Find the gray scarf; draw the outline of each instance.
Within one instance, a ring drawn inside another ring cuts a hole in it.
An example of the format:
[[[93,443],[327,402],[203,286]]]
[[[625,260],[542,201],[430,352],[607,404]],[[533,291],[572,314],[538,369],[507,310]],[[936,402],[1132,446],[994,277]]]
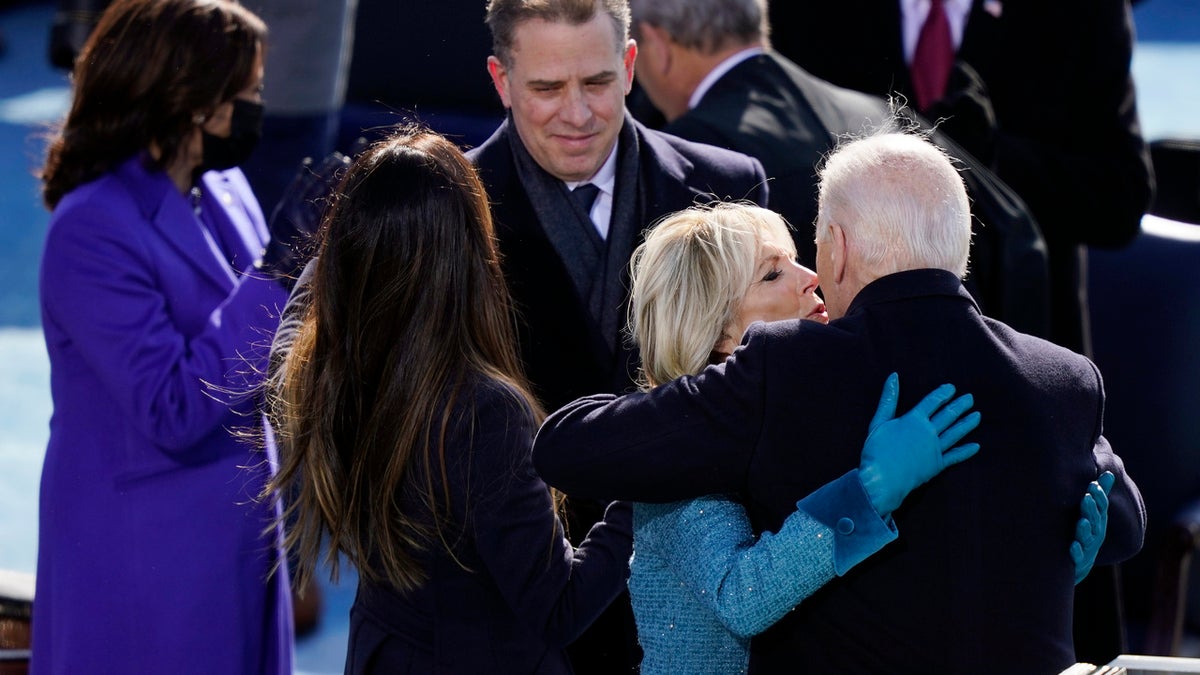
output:
[[[627,113],[618,140],[617,164],[613,203],[608,240],[601,238],[590,218],[570,197],[566,184],[541,168],[524,147],[510,117],[508,138],[518,176],[537,217],[539,224],[567,270],[577,295],[588,310],[588,314],[609,355],[615,354],[625,318],[624,309],[626,294],[625,273],[637,236],[645,224],[640,222],[643,200],[639,177],[639,143],[632,119]]]

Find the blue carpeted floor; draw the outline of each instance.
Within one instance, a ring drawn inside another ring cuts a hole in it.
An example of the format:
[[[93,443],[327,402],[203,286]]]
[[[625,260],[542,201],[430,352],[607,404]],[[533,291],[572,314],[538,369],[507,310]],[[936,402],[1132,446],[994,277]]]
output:
[[[39,201],[34,173],[42,151],[41,135],[64,113],[69,93],[66,75],[51,69],[46,60],[46,41],[54,3],[43,0],[0,9],[0,30],[9,48],[0,58],[0,568],[32,573],[36,559],[37,485],[50,410],[47,363],[40,336],[36,294],[37,265],[48,216]],[[1200,3],[1195,0],[1144,0],[1135,9],[1139,41],[1133,62],[1144,132],[1148,140],[1169,137],[1200,138]],[[342,669],[349,609],[355,581],[352,571],[338,586],[324,585],[324,611],[318,631],[297,644],[297,673],[339,673]]]

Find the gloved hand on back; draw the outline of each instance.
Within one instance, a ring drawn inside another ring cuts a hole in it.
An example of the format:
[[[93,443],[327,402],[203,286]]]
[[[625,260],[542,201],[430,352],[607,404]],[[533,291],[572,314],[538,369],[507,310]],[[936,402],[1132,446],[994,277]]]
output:
[[[1075,567],[1075,584],[1079,583],[1090,573],[1105,538],[1109,503],[1108,497],[1114,485],[1115,475],[1106,470],[1097,480],[1090,483],[1081,502],[1081,516],[1077,523],[1074,540],[1070,546],[1070,555]]]
[[[945,384],[934,390],[903,416],[895,418],[899,389],[898,374],[892,373],[887,379],[875,414],[870,423],[860,462],[859,476],[873,507],[883,517],[890,515],[912,491],[948,467],[970,458],[979,450],[979,443],[955,444],[979,425],[980,412],[968,412],[974,404],[970,393],[951,400],[955,392],[953,385]]]

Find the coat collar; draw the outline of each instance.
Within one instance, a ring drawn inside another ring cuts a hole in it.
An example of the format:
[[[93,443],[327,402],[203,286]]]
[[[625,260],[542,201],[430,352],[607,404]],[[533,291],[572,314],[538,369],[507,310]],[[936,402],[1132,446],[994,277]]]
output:
[[[852,301],[846,313],[847,317],[866,310],[871,306],[904,300],[909,300],[922,297],[957,297],[971,304],[976,312],[980,311],[978,305],[957,276],[948,271],[939,269],[917,269],[904,271],[884,276],[866,285]]]
[[[139,153],[125,161],[116,171],[117,176],[127,189],[142,215],[158,232],[160,236],[200,273],[223,289],[230,289],[236,283],[219,254],[213,250],[213,245],[206,237],[186,197],[181,194],[165,172],[147,168],[147,154]]]

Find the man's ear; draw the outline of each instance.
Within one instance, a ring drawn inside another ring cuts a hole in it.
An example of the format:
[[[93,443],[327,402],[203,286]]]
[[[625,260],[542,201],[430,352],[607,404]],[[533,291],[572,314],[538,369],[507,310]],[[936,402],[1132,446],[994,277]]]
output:
[[[511,107],[511,102],[509,94],[509,82],[507,70],[502,63],[495,55],[488,56],[487,65],[488,70],[495,88],[500,97],[502,103],[506,109]]]
[[[638,51],[638,46],[635,40],[629,39],[626,45],[626,49],[623,59],[623,63],[625,74],[624,90],[625,96],[629,94],[631,90],[633,81],[635,64]]]
[[[830,245],[830,259],[833,276],[832,281],[839,284],[845,282],[848,249],[844,230],[837,223],[831,223],[829,227]]]

